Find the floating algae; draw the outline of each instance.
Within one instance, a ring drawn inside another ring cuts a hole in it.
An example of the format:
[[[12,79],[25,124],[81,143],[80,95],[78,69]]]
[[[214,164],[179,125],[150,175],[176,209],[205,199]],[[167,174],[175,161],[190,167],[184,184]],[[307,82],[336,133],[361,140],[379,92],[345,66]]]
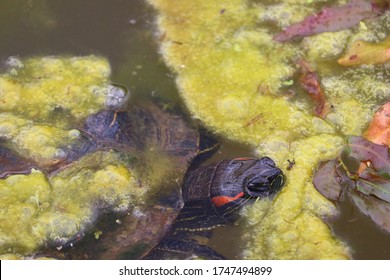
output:
[[[369,33],[378,40],[390,33],[385,21],[390,14],[367,20],[359,26],[338,32],[318,34],[293,43],[279,43],[272,40],[273,36],[283,28],[301,20],[306,16],[324,6],[345,4],[345,1],[257,1],[236,0],[232,1],[213,1],[199,0],[185,3],[162,0],[148,0],[159,12],[157,19],[158,27],[164,38],[161,43],[161,52],[166,62],[177,75],[177,84],[187,106],[193,115],[214,131],[231,139],[253,145],[259,156],[271,156],[279,166],[283,166],[287,180],[285,186],[273,204],[257,203],[244,213],[246,224],[243,237],[246,245],[242,258],[299,259],[339,259],[350,258],[350,249],[333,235],[330,229],[320,218],[337,214],[337,209],[314,189],[312,182],[313,172],[320,161],[335,157],[341,146],[345,143],[347,134],[361,134],[368,123],[375,109],[390,96],[388,89],[388,65],[374,66],[364,66],[346,71],[337,65],[337,60],[351,41]],[[316,117],[312,114],[314,105],[305,92],[293,82],[297,68],[296,61],[303,56],[314,68],[321,80],[329,108],[328,114],[323,118]],[[294,160],[296,164],[291,168],[288,161]]]
[[[8,112],[19,113],[29,118],[40,121],[46,121],[52,119],[60,112],[64,112],[68,113],[68,117],[79,120],[84,117],[101,109],[105,101],[106,95],[104,89],[109,86],[110,66],[106,60],[95,56],[87,56],[82,58],[76,57],[65,58],[55,57],[31,58],[19,63],[12,62],[7,74],[3,74],[0,78],[0,106],[1,112]]]
[[[71,168],[59,173],[54,176],[48,177],[39,171],[34,171],[28,175],[13,175],[0,180],[1,214],[0,241],[0,253],[31,254],[44,245],[48,245],[60,247],[82,237],[93,225],[100,214],[110,211],[121,212],[128,210],[131,205],[140,204],[145,191],[140,189],[137,181],[117,155],[113,152],[109,153],[99,152],[86,156]],[[99,162],[99,168],[90,163]]]

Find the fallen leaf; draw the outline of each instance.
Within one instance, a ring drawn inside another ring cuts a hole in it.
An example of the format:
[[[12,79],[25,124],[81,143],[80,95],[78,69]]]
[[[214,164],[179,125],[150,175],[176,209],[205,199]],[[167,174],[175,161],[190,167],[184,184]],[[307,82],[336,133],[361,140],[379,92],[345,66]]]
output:
[[[315,107],[314,111],[316,116],[323,118],[328,113],[328,109],[326,105],[326,100],[325,95],[320,85],[319,79],[317,74],[304,59],[299,59],[298,63],[301,69],[302,74],[299,80],[301,85],[307,92],[309,96],[313,101],[315,103]]]
[[[382,64],[388,62],[390,59],[390,35],[384,41],[377,43],[371,43],[358,40],[354,42],[345,55],[338,59],[338,64],[345,66],[356,66],[364,64]]]
[[[388,149],[388,147],[384,145],[379,145],[371,142],[361,137],[355,136],[350,136],[348,139],[348,143],[345,149],[349,152],[349,156],[356,159],[361,162],[370,162],[374,171],[379,172],[382,176],[386,176],[390,178],[390,159]]]
[[[364,137],[370,141],[377,144],[390,146],[390,101],[384,105],[375,113],[374,117],[365,133],[364,132]]]
[[[343,193],[347,193],[363,214],[367,215],[380,227],[390,233],[390,159],[387,146],[373,143],[361,137],[354,136],[350,136],[347,143],[340,153],[337,159],[321,163],[318,169],[314,174],[313,183],[315,187],[322,195],[331,200],[340,202],[340,198]],[[364,163],[364,168],[361,167]]]
[[[313,15],[308,16],[302,21],[294,24],[288,27],[283,31],[275,36],[273,39],[282,42],[288,41],[294,38],[307,36],[330,31],[336,31],[349,28],[357,24],[363,19],[375,17],[377,13],[373,11],[371,3],[365,0],[351,0],[348,4],[337,7],[328,7]]]
[[[340,182],[340,177],[337,173],[337,165],[340,163],[336,160],[332,160],[325,162],[321,163],[317,170],[313,179],[313,183],[316,189],[325,197],[336,202],[339,198],[342,190]]]

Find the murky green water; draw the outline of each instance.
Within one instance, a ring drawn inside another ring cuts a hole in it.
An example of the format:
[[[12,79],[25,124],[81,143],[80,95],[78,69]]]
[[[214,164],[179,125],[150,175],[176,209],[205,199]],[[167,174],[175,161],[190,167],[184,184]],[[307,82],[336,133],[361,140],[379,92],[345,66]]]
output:
[[[80,55],[97,54],[108,58],[113,69],[112,82],[126,86],[131,92],[132,99],[137,99],[154,97],[165,100],[173,106],[182,106],[177,90],[174,83],[174,78],[161,59],[157,51],[158,46],[153,31],[153,11],[141,0],[0,0],[0,61],[4,61],[8,56],[16,56],[25,57],[39,55]],[[378,229],[371,220],[360,214],[358,210],[346,202],[341,208],[342,215],[329,223],[332,227],[335,234],[347,242],[353,249],[353,257],[357,259],[390,259],[390,236]],[[240,233],[239,228],[232,228],[218,229],[212,240],[212,246],[230,258],[237,258],[240,247],[235,236]],[[222,141],[221,149],[215,154],[211,160],[225,159],[240,156],[253,156],[252,148],[227,141]]]

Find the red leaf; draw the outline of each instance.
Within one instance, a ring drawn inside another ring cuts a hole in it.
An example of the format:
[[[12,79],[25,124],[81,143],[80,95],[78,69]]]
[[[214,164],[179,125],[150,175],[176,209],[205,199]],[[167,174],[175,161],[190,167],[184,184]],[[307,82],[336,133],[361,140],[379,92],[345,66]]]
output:
[[[327,109],[325,95],[320,85],[319,79],[317,73],[311,69],[310,65],[304,60],[300,59],[298,62],[301,68],[302,74],[300,78],[300,83],[302,87],[306,90],[310,98],[314,101],[315,105],[315,110],[314,108],[315,115],[319,117],[324,118],[328,112],[328,107]]]
[[[382,145],[390,146],[390,102],[382,106],[375,114],[373,119],[368,128],[364,134],[364,137],[374,143]]]
[[[349,28],[357,24],[364,19],[374,17],[377,15],[373,10],[371,3],[365,0],[351,0],[349,3],[343,6],[335,7],[328,7],[313,15],[308,16],[302,21],[288,27],[283,31],[275,36],[273,39],[281,42],[288,41],[297,37],[302,37],[325,32],[336,31]]]

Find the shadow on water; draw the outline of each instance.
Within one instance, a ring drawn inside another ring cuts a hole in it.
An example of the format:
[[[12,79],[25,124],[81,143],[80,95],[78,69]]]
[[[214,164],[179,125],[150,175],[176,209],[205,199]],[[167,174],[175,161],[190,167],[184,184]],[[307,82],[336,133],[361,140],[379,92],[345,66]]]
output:
[[[112,67],[112,82],[126,86],[130,89],[132,98],[137,99],[156,97],[169,103],[172,107],[183,106],[178,95],[173,76],[164,64],[157,52],[158,47],[153,32],[153,11],[141,0],[65,0],[0,0],[0,60],[4,61],[8,56],[18,56],[23,57],[41,55],[84,55],[97,54],[108,58]],[[357,259],[390,259],[390,236],[381,231],[366,217],[362,215],[350,203],[346,202],[341,207],[341,216],[330,223],[336,235],[347,242],[353,249],[353,257]],[[236,236],[240,234],[240,228],[228,227],[217,230],[217,234],[212,239],[213,247],[229,258],[239,258],[240,245]],[[209,160],[214,161],[228,158],[254,156],[252,148],[222,139],[221,149]]]

